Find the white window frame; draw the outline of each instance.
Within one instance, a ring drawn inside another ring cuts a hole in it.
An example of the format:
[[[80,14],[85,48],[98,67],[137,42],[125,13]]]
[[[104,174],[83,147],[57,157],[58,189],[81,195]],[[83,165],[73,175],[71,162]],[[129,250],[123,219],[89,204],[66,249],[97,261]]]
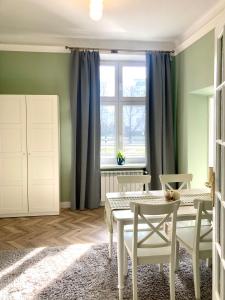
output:
[[[146,67],[145,61],[138,61],[114,60],[116,61],[109,60],[105,60],[100,63],[101,66],[105,65],[108,66],[113,65],[115,68],[115,97],[101,97],[101,105],[115,105],[115,126],[116,128],[115,153],[114,157],[109,159],[106,161],[101,161],[101,165],[116,165],[116,152],[123,149],[123,115],[122,117],[123,111],[123,105],[146,105],[146,97],[123,97],[122,92],[122,68],[125,66],[131,67],[134,66],[142,66]],[[126,157],[126,165],[127,164],[135,164],[146,165],[146,153],[144,157]],[[126,156],[126,152],[125,155]]]

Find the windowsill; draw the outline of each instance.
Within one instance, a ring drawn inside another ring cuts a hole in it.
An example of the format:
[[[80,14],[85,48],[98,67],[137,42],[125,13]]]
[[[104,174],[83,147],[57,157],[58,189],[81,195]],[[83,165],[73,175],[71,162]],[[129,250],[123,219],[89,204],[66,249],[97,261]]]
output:
[[[100,169],[103,170],[113,170],[122,169],[120,170],[125,169],[144,169],[146,168],[146,164],[142,164],[139,163],[135,164],[126,164],[122,165],[112,164],[107,164],[101,165]]]

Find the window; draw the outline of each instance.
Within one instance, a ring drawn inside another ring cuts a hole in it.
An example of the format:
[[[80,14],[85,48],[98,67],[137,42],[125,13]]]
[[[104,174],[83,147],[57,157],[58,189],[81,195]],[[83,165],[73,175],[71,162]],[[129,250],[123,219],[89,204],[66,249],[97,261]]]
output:
[[[146,71],[145,62],[126,62],[102,61],[100,68],[100,82],[101,104],[101,164],[116,164],[116,151],[123,151],[126,158],[126,163],[130,164],[135,163],[145,163],[145,108],[146,86]]]

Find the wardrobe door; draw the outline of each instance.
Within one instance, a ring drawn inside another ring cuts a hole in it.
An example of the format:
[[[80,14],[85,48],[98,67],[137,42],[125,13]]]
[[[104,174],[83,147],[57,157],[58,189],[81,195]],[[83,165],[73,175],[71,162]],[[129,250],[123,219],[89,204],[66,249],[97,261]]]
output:
[[[30,213],[59,214],[59,153],[58,110],[58,97],[50,95],[45,96],[33,95],[31,96],[26,96],[27,108],[27,138],[28,160],[28,188],[29,210]]]
[[[11,95],[0,95],[0,215],[14,215],[28,212],[27,191],[27,164],[26,141],[26,109],[25,96]]]

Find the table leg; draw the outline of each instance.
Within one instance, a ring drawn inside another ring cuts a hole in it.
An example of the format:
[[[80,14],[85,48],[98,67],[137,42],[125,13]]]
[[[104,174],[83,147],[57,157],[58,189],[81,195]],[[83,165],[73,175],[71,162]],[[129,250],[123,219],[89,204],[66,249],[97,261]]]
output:
[[[124,274],[123,270],[124,262],[124,227],[123,222],[119,221],[117,221],[117,231],[118,237],[117,252],[118,270],[118,283],[119,295],[119,299],[122,300],[123,298],[124,279]]]
[[[124,245],[124,263],[123,268],[124,276],[127,276],[128,272],[128,254],[126,249]]]
[[[178,241],[176,241],[176,256],[175,263],[176,261],[175,271],[178,271],[179,267],[179,252],[180,246]]]
[[[113,232],[109,232],[109,258],[111,261],[112,257],[112,253],[113,239]]]

